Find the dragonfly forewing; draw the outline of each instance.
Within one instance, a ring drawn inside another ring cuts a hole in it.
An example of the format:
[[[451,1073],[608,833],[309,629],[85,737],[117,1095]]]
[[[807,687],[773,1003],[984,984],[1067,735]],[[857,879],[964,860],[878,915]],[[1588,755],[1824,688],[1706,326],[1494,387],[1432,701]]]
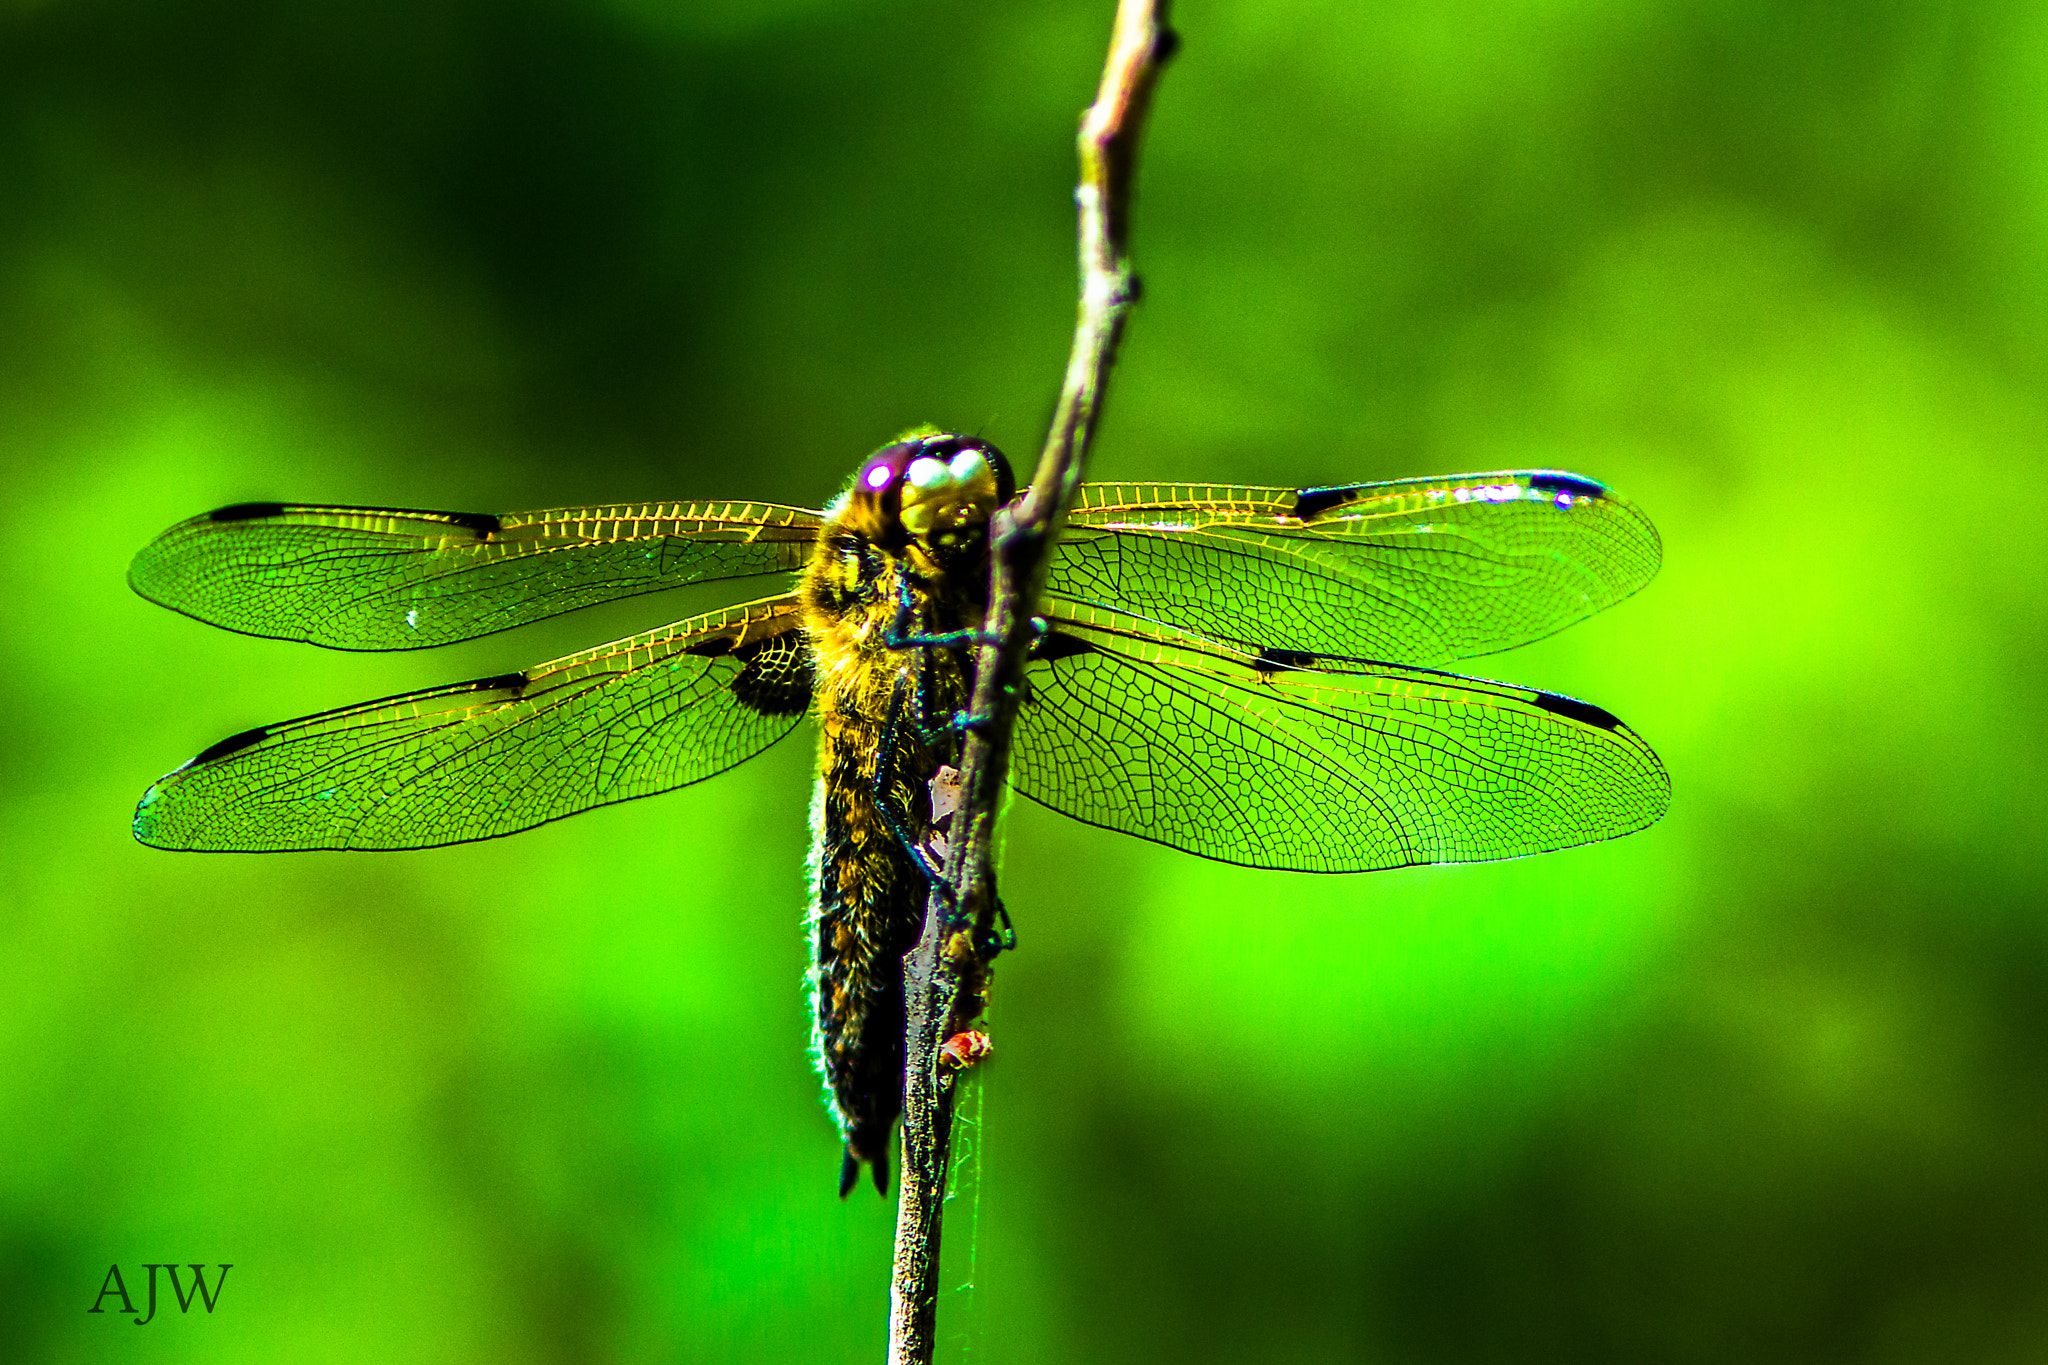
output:
[[[1432,666],[1529,643],[1593,614],[1642,588],[1657,572],[1662,552],[1654,527],[1632,503],[1594,480],[1556,471],[1509,471],[1329,488],[1293,489],[1214,485],[1086,484],[1049,573],[1047,591],[1054,606],[1110,608],[1178,626],[1253,652],[1278,640],[1298,650]]]
[[[235,505],[185,521],[163,533],[135,556],[129,580],[140,595],[203,621],[243,633],[351,650],[396,650],[429,647],[482,636],[598,603],[695,583],[798,570],[806,562],[821,520],[816,512],[764,503],[710,502],[590,507],[503,515],[265,503]]]

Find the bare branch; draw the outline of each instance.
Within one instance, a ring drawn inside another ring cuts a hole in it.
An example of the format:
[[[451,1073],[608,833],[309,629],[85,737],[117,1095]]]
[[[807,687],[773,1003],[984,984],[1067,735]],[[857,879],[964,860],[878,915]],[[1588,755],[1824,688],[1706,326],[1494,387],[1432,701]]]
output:
[[[991,594],[970,713],[980,721],[964,738],[958,806],[948,832],[946,873],[958,905],[937,889],[929,901],[923,936],[905,962],[908,1011],[902,1165],[891,1308],[890,1363],[924,1365],[934,1357],[942,1196],[950,1148],[956,1070],[940,1053],[945,1040],[970,1028],[985,1004],[988,956],[999,906],[994,887],[994,825],[1046,561],[1077,490],[1125,318],[1138,290],[1128,259],[1130,195],[1144,118],[1159,69],[1178,44],[1166,21],[1167,0],[1121,0],[1097,99],[1083,117],[1078,142],[1080,177],[1076,192],[1081,280],[1079,316],[1059,403],[1027,498],[991,523]],[[964,918],[972,927],[946,930]]]

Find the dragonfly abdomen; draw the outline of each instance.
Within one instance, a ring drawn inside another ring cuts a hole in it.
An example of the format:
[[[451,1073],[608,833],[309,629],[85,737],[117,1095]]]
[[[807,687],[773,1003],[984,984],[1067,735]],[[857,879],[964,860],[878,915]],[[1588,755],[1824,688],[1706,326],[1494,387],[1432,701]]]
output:
[[[886,1146],[901,1105],[905,1018],[902,958],[916,943],[924,913],[925,882],[873,800],[872,785],[881,727],[852,711],[824,713],[818,789],[814,803],[813,896],[809,925],[813,951],[811,975],[814,1059],[827,1084],[828,1100],[852,1161],[872,1165],[878,1189],[886,1180]],[[899,745],[892,784],[910,819],[922,826],[929,808],[919,797],[937,764],[923,744]],[[858,1173],[849,1163],[846,1184]]]
[[[871,496],[880,485],[864,475],[857,483],[869,496],[850,497],[829,520],[804,579],[805,630],[815,682],[815,709],[823,734],[813,820],[811,936],[814,1053],[848,1152],[841,1184],[849,1188],[863,1162],[873,1167],[878,1189],[886,1184],[886,1145],[901,1108],[905,1041],[903,957],[915,944],[923,923],[928,883],[903,840],[924,838],[930,823],[930,780],[958,746],[944,720],[967,703],[965,653],[926,642],[980,616],[977,597],[986,569],[972,546],[936,558],[906,544],[893,512]],[[876,803],[877,772],[884,781],[888,814]]]

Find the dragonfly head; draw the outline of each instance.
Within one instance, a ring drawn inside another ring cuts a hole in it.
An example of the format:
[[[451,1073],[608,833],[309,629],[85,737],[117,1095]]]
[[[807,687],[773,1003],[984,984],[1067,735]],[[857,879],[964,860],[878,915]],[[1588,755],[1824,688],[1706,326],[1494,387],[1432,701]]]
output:
[[[996,447],[980,439],[948,434],[934,434],[906,439],[882,448],[863,463],[847,493],[847,505],[881,542],[911,540],[936,550],[953,550],[981,534],[993,512],[1015,495],[1014,480],[1005,457]]]

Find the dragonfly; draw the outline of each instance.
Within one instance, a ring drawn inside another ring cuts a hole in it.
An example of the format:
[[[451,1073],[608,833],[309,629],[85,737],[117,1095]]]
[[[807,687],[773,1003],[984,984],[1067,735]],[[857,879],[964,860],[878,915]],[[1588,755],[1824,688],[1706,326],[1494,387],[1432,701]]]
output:
[[[222,739],[150,786],[134,813],[134,837],[159,849],[234,852],[421,849],[509,835],[565,816],[706,781],[762,752],[811,716],[820,733],[809,864],[812,1050],[843,1145],[842,1198],[867,1166],[885,1189],[887,1143],[901,1107],[905,1006],[901,959],[917,940],[935,867],[926,846],[933,775],[958,761],[989,577],[988,521],[1019,493],[1003,453],[982,439],[921,427],[880,448],[821,511],[749,501],[608,505],[504,515],[285,503],[237,503],[174,525],[136,555],[129,580],[142,597],[227,630],[345,650],[409,650],[468,640],[607,601],[709,581],[777,578],[775,593],[511,673],[427,688],[264,726]],[[1444,665],[1544,638],[1633,594],[1657,573],[1661,542],[1645,514],[1605,484],[1561,470],[1521,470],[1321,487],[1086,483],[1050,561],[1016,723],[1008,782],[1022,795],[1082,822],[1248,868],[1335,873],[1516,858],[1611,838],[1648,827],[1669,805],[1669,778],[1651,747],[1610,712],[1575,697],[1447,671]]]

